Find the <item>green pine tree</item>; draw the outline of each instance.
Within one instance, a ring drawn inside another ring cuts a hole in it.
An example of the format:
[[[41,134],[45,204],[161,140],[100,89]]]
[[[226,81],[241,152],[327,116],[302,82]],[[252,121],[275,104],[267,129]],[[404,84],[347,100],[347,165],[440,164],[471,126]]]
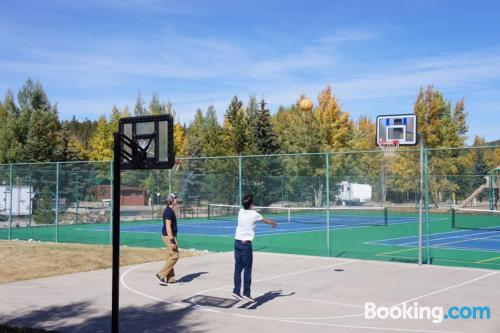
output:
[[[156,93],[154,93],[152,97],[151,101],[149,105],[149,113],[152,115],[158,115],[165,114],[166,112],[165,107],[160,101],[159,95]]]
[[[51,224],[55,223],[55,213],[53,209],[54,207],[52,194],[48,185],[45,185],[42,189],[40,195],[36,201],[35,206],[33,213],[33,217],[35,221],[39,224]]]
[[[134,108],[134,115],[137,116],[143,116],[148,114],[148,110],[146,109],[144,105],[145,103],[141,96],[140,90],[137,96]]]
[[[250,139],[250,133],[249,120],[244,108],[241,100],[239,100],[237,96],[234,96],[226,111],[224,122],[224,139],[227,155],[238,155],[247,153],[250,149],[251,142]]]
[[[255,117],[254,126],[254,131],[255,145],[257,149],[257,154],[274,154],[279,153],[279,148],[275,131],[274,131],[269,111],[265,106],[266,104],[264,99],[262,98],[260,110],[258,110]]]
[[[21,143],[24,143],[23,148],[23,160],[31,162],[38,161],[56,161],[60,145],[60,137],[59,133],[61,128],[58,116],[57,106],[51,104],[41,84],[28,80],[21,90],[18,95],[19,103],[21,110],[20,114],[17,120],[17,126],[19,133],[24,133],[24,137]]]

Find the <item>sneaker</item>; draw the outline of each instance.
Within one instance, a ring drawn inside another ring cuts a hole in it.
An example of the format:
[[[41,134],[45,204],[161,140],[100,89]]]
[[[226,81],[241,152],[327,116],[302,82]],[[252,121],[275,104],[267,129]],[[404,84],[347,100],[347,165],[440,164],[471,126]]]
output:
[[[255,300],[249,296],[243,295],[243,296],[242,298],[247,301],[250,302],[255,302]]]
[[[166,278],[162,277],[158,274],[155,274],[156,277],[159,281],[161,285],[165,285],[166,287],[167,283]]]
[[[244,298],[240,296],[240,295],[236,293],[232,293],[232,297],[239,301],[242,301]]]

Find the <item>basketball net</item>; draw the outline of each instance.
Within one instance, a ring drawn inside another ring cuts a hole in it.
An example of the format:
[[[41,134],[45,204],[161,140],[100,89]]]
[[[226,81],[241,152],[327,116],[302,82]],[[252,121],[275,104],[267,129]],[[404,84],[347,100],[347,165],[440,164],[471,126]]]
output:
[[[399,141],[397,140],[392,140],[390,141],[381,141],[379,142],[379,146],[382,150],[384,155],[384,157],[391,157],[395,156],[395,153],[399,146]]]

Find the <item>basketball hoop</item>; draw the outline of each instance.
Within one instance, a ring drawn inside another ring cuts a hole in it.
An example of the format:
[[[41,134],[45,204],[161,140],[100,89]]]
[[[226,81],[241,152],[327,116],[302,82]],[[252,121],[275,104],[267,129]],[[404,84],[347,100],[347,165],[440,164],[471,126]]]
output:
[[[399,140],[393,140],[389,141],[381,141],[379,142],[379,146],[382,150],[384,155],[384,157],[391,157],[395,156],[395,153],[399,146]]]

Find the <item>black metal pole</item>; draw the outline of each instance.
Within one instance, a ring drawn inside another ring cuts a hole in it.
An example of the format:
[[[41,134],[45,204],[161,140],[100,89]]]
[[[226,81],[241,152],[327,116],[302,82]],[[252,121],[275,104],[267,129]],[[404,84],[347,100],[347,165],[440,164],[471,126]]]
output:
[[[113,173],[113,191],[112,230],[112,243],[113,247],[112,260],[112,318],[111,333],[119,333],[119,257],[120,235],[120,194],[121,172],[120,168],[121,154],[121,143],[120,134],[116,132],[114,135],[114,150]]]

